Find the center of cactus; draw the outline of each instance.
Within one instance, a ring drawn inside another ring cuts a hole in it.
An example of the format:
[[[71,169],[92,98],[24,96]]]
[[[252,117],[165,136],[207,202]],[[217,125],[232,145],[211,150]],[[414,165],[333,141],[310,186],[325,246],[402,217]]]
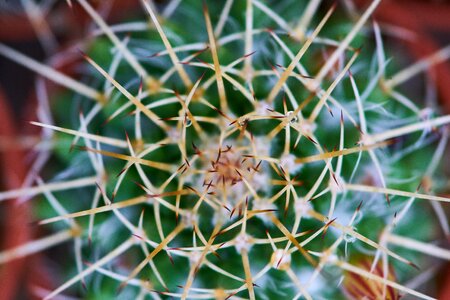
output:
[[[210,161],[211,167],[204,176],[204,182],[203,184],[211,187],[215,187],[216,190],[226,194],[226,189],[238,184],[249,179],[257,170],[249,160],[243,156],[239,150],[235,151],[231,146],[227,145],[225,149],[219,148],[216,159]]]
[[[254,158],[253,145],[250,143],[244,144],[234,141],[231,143],[224,142],[222,145],[214,144],[207,149],[201,150],[195,146],[198,157],[195,168],[191,170],[191,175],[198,174],[195,186],[198,190],[205,191],[209,194],[221,199],[223,205],[230,204],[233,206],[240,204],[246,199],[245,195],[255,196],[264,190],[264,183],[271,179],[267,172],[267,168],[263,168],[262,161]]]

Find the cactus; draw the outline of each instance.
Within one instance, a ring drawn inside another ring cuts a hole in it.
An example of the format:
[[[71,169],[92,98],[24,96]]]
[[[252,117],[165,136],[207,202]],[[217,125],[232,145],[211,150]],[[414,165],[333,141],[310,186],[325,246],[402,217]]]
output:
[[[429,258],[450,259],[450,251],[432,243],[448,236],[448,223],[441,204],[450,200],[434,194],[444,187],[439,166],[447,140],[450,116],[436,116],[432,108],[421,109],[414,101],[421,100],[421,95],[405,96],[399,85],[450,56],[449,47],[404,69],[390,60],[391,50],[383,45],[383,28],[369,20],[380,1],[374,0],[360,15],[349,6],[330,6],[319,1],[218,1],[174,0],[160,7],[148,0],[141,1],[144,14],[137,19],[116,25],[108,25],[86,0],[76,0],[72,5],[81,5],[98,27],[86,41],[79,42],[82,75],[77,80],[0,43],[0,53],[66,88],[50,98],[52,114],[45,109],[46,98],[40,94],[40,120],[31,123],[43,129],[42,158],[51,150],[52,164],[36,175],[33,168],[28,185],[20,190],[0,192],[0,200],[34,197],[38,223],[54,233],[0,253],[2,263],[71,241],[64,258],[52,257],[58,265],[57,289],[39,292],[47,300],[82,285],[86,288],[77,292],[89,299],[119,298],[262,299],[397,299],[403,294],[430,300],[436,286],[432,283],[440,264]]]

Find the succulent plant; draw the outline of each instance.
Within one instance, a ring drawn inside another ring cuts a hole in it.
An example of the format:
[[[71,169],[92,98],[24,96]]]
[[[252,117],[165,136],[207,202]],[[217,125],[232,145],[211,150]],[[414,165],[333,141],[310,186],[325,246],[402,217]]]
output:
[[[162,5],[142,0],[143,15],[120,24],[108,25],[87,0],[76,0],[98,26],[74,47],[58,54],[59,59],[75,48],[83,49],[75,54],[85,58],[76,66],[81,75],[72,78],[53,67],[33,60],[0,43],[0,53],[66,88],[47,99],[43,79],[38,79],[39,120],[31,124],[44,128],[42,141],[36,148],[38,159],[28,178],[28,186],[18,190],[0,192],[0,201],[21,197],[27,202],[32,197],[39,225],[53,233],[29,243],[0,253],[2,263],[73,241],[73,247],[66,247],[64,256],[47,258],[57,265],[59,287],[51,291],[37,291],[48,300],[81,283],[86,289],[77,293],[91,299],[115,298],[248,299],[396,299],[406,294],[429,300],[437,287],[432,283],[440,266],[435,258],[450,260],[450,251],[437,243],[448,237],[448,222],[441,204],[450,200],[434,194],[446,184],[440,175],[440,163],[447,141],[450,116],[435,116],[436,107],[420,108],[421,94],[404,95],[398,86],[450,56],[450,47],[405,68],[388,58],[394,53],[383,45],[382,33],[391,34],[391,30],[368,20],[380,1],[372,1],[362,14],[355,11],[349,0],[337,6],[315,1],[218,1],[174,0]]]

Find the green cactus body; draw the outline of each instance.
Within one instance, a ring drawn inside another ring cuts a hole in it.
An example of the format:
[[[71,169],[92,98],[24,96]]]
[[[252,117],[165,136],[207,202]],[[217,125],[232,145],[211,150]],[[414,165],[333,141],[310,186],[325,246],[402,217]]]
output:
[[[433,196],[432,190],[417,189],[420,183],[433,177],[447,138],[447,131],[439,127],[450,122],[449,116],[435,117],[398,93],[395,85],[385,80],[399,68],[384,58],[383,44],[374,41],[372,29],[378,30],[378,24],[363,26],[379,1],[374,1],[357,20],[352,20],[340,5],[335,10],[317,1],[208,1],[182,0],[158,7],[147,1],[142,2],[145,17],[108,27],[107,32],[93,16],[99,28],[87,44],[81,84],[98,92],[91,97],[72,86],[52,101],[55,119],[53,156],[58,163],[45,174],[49,181],[62,182],[85,179],[87,187],[53,193],[50,187],[36,203],[37,214],[55,233],[70,229],[67,239],[76,241],[65,258],[72,262],[59,280],[68,282],[46,296],[50,298],[83,281],[88,289],[79,292],[89,299],[121,298],[244,299],[335,299],[371,297],[397,298],[403,294],[425,295],[403,284],[419,274],[414,265],[426,268],[431,265],[430,258],[415,246],[402,247],[401,237],[424,242],[442,239],[432,206],[438,211],[449,199]],[[354,285],[369,279],[371,291]],[[88,11],[91,5],[84,1],[78,1]],[[443,257],[449,257],[449,251],[441,248]],[[82,111],[67,116],[68,107],[75,112]]]

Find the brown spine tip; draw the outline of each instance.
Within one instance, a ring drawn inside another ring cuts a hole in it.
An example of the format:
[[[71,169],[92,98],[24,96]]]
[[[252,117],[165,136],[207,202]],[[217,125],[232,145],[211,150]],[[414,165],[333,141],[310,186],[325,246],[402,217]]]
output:
[[[172,265],[174,266],[174,262],[173,257],[168,253],[170,252],[166,251],[168,257]]]
[[[120,177],[128,168],[123,168],[116,176],[116,178]]]
[[[333,11],[335,10],[338,4],[337,1],[333,1],[332,6],[331,4],[330,10]]]
[[[139,236],[139,235],[132,233],[131,235],[141,240],[143,240],[143,237]]]
[[[353,74],[351,70],[350,69],[349,67],[348,71],[347,71],[350,78],[353,79]]]
[[[122,282],[119,286],[116,291],[116,296],[120,295],[123,290],[127,284],[126,282]]]
[[[413,262],[409,262],[408,264],[417,270],[420,271],[420,267],[414,263]]]
[[[84,260],[82,261],[84,265],[88,266],[92,266],[92,263],[91,262],[87,260]]]
[[[139,94],[142,93],[143,87],[143,78],[144,77],[140,76],[140,81],[138,91]]]
[[[234,207],[231,212],[230,215],[230,219],[231,219],[236,209],[235,207]]]
[[[198,81],[200,82],[204,77],[207,71],[204,71],[200,77],[199,77]]]
[[[205,0],[202,0],[202,7],[204,14],[209,14],[209,12],[207,4]]]
[[[357,212],[361,210],[359,209],[361,209],[363,204],[363,199],[359,204],[356,209]]]
[[[306,138],[316,145],[318,144],[313,138],[307,135],[306,134]]]
[[[224,299],[227,300],[229,299],[238,293],[236,292],[230,294]]]
[[[76,52],[79,52],[81,56],[85,59],[89,59],[88,55],[80,48],[75,49],[78,51]]]
[[[257,52],[256,50],[248,54],[246,54],[242,57],[247,58],[251,56]]]

